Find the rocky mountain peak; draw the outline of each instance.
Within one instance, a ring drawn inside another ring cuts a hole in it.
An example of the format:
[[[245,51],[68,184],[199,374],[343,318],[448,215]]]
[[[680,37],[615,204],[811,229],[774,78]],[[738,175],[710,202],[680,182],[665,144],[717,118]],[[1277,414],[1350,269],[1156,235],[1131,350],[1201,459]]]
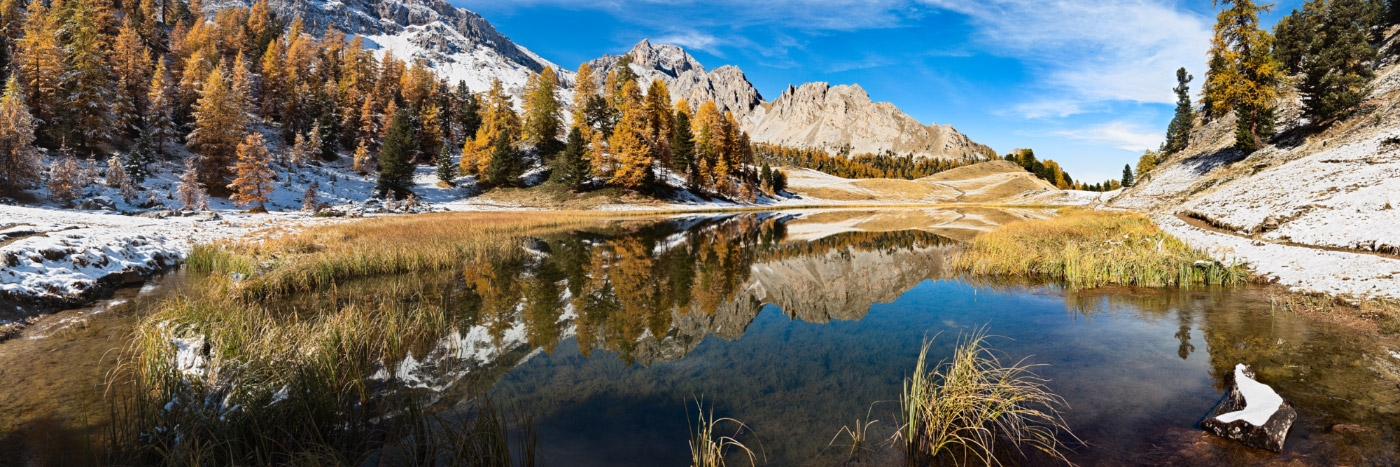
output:
[[[399,59],[409,61],[421,59],[450,82],[465,81],[472,90],[484,90],[498,77],[510,91],[519,93],[530,75],[547,67],[556,69],[566,83],[572,83],[572,74],[513,42],[477,13],[454,7],[445,0],[268,0],[268,7],[280,18],[287,20],[300,19],[309,32],[316,34],[332,29],[363,38],[367,47],[381,56],[390,51]],[[211,16],[221,9],[250,6],[255,0],[206,0],[203,4],[204,13]]]

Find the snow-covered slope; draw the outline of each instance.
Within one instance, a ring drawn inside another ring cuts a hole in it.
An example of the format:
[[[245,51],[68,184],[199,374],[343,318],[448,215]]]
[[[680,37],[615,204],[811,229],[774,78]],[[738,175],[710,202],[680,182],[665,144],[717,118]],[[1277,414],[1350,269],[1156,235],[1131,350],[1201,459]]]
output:
[[[1368,295],[1400,296],[1400,195],[1400,83],[1400,67],[1393,56],[1379,68],[1364,104],[1349,118],[1320,129],[1307,127],[1300,115],[1301,99],[1290,91],[1280,103],[1280,135],[1264,148],[1248,155],[1232,148],[1234,115],[1196,126],[1187,150],[1147,174],[1112,203],[1116,207],[1193,217],[1222,231],[1214,235],[1185,235],[1198,239],[1200,246],[1256,264],[1256,271],[1304,289]],[[1317,254],[1318,249],[1340,249],[1342,256]],[[1327,284],[1338,281],[1357,285],[1351,288]],[[1297,259],[1268,257],[1282,253],[1292,255]],[[1227,241],[1219,235],[1233,235],[1239,242]],[[1341,264],[1324,265],[1320,261],[1345,261]],[[1300,274],[1300,269],[1310,269],[1317,274]],[[1318,261],[1302,261],[1302,257],[1318,257]],[[1177,230],[1194,228],[1181,224]]]
[[[280,19],[300,18],[310,32],[319,33],[328,28],[363,37],[367,48],[374,49],[379,57],[390,51],[398,58],[407,61],[421,59],[452,84],[464,80],[473,91],[484,91],[498,77],[510,92],[519,94],[531,73],[553,67],[565,84],[572,83],[573,74],[513,42],[476,13],[451,6],[446,0],[268,0],[268,6]],[[253,0],[209,0],[203,4],[205,12],[211,15],[221,9],[248,6]]]

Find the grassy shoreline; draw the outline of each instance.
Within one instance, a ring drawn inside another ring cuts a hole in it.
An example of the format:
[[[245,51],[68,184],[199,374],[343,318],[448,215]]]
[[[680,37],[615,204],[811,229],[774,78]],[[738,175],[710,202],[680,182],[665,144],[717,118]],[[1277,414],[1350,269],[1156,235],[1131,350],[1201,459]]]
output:
[[[1251,280],[1251,274],[1243,264],[1223,265],[1203,252],[1162,231],[1146,216],[1134,213],[1064,209],[1059,216],[1048,219],[1014,222],[974,238],[952,262],[954,268],[970,275],[998,277],[1015,276],[1037,277],[1060,281],[1072,288],[1088,288],[1111,285],[1130,285],[1151,287],[1243,284]]]

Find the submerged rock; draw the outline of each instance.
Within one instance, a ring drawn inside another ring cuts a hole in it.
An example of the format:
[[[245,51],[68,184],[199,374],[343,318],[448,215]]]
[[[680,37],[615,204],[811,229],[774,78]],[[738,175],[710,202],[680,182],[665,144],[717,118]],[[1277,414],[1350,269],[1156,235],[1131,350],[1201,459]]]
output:
[[[1232,373],[1226,377],[1229,389],[1226,400],[1216,409],[1215,415],[1202,422],[1203,429],[1222,437],[1238,441],[1248,446],[1281,453],[1288,432],[1297,417],[1297,413],[1291,404],[1270,387],[1255,380],[1255,373],[1246,365],[1238,364]]]

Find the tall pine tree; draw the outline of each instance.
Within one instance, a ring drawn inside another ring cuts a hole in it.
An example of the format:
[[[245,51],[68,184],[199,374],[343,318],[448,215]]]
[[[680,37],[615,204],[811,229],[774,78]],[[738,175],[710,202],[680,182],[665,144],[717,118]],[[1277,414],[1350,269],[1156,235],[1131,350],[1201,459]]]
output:
[[[590,170],[586,156],[586,142],[582,132],[577,125],[570,129],[564,150],[556,158],[551,178],[557,183],[569,189],[576,191],[581,190],[586,184],[590,177]]]
[[[488,184],[499,187],[516,186],[523,171],[523,167],[519,153],[514,149],[508,138],[498,138],[493,148],[490,164],[485,174],[485,180]]]
[[[1195,115],[1192,105],[1189,84],[1193,77],[1187,73],[1184,67],[1177,70],[1177,79],[1178,85],[1172,89],[1177,97],[1177,105],[1173,119],[1169,125],[1165,144],[1166,154],[1174,154],[1184,149],[1189,145],[1190,132],[1194,125]]]
[[[276,176],[271,167],[271,158],[261,133],[251,133],[237,147],[237,162],[235,166],[237,176],[229,186],[232,191],[231,199],[237,206],[256,205],[250,212],[267,212],[265,204],[274,187]]]
[[[414,159],[417,146],[413,139],[411,118],[407,110],[399,110],[395,116],[383,141],[379,159],[379,171],[376,190],[386,198],[391,195],[398,199],[409,195],[412,184],[413,165],[411,161]]]
[[[1329,0],[1322,15],[1316,19],[1317,27],[1302,58],[1304,77],[1299,86],[1304,106],[1304,113],[1315,123],[1327,122],[1336,118],[1360,104],[1366,93],[1367,84],[1375,75],[1370,65],[1376,60],[1376,50],[1367,40],[1371,24],[1370,7],[1365,0]]]
[[[243,102],[239,101],[221,67],[211,72],[204,82],[194,113],[194,129],[187,137],[187,144],[194,153],[200,156],[197,167],[204,185],[210,187],[226,187],[230,174],[229,168],[234,157],[238,146],[247,132]]]
[[[689,114],[681,110],[676,110],[673,116],[673,123],[669,143],[672,155],[671,164],[672,169],[679,173],[687,173],[694,161],[694,137],[692,132]]]

